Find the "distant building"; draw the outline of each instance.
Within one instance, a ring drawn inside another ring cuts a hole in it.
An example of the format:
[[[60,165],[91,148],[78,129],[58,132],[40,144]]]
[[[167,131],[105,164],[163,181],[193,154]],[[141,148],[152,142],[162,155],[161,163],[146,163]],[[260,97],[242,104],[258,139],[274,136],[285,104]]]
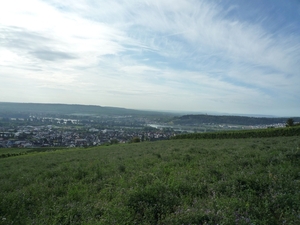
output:
[[[99,129],[94,128],[90,128],[89,131],[90,132],[99,132]]]
[[[82,146],[87,145],[87,140],[85,139],[76,139],[75,141],[75,145],[78,146]]]

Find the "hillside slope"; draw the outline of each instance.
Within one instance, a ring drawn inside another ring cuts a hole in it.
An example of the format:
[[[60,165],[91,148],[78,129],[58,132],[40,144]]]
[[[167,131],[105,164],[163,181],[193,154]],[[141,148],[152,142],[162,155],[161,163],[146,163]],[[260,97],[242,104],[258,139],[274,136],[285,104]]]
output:
[[[277,138],[204,140],[176,140],[117,145],[83,149],[66,149],[49,152],[33,153],[0,159],[0,224],[7,224],[176,224],[300,224],[300,166],[300,142],[299,137],[275,137]]]
[[[222,124],[241,125],[268,125],[280,123],[286,123],[287,119],[290,119],[285,117],[279,118],[256,117],[238,116],[226,116],[206,115],[202,114],[204,115],[186,115],[174,118],[173,122],[174,124],[183,125],[181,124],[190,125],[194,125],[209,124],[213,123],[214,124]],[[296,117],[292,119],[296,120],[294,121],[300,122],[300,117]]]
[[[168,114],[172,113],[166,113],[150,111],[146,111],[130,109],[114,107],[107,107],[92,105],[67,104],[49,104],[43,103],[45,104],[39,103],[20,103],[0,102],[0,113],[9,113],[9,115],[13,114],[24,113],[32,113],[53,114],[68,115],[72,114],[93,115],[123,115],[121,116],[128,115],[153,115]]]

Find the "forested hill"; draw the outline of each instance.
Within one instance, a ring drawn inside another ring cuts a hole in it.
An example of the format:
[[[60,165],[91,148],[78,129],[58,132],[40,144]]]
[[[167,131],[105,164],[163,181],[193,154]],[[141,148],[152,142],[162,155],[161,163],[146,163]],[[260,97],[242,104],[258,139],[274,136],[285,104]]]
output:
[[[160,112],[146,111],[136,110],[123,108],[113,107],[106,107],[91,105],[64,104],[53,104],[31,103],[16,103],[0,102],[0,116],[5,116],[7,114],[11,116],[16,115],[14,116],[19,116],[25,113],[31,113],[54,114],[59,114],[70,115],[74,114],[99,115],[148,115],[167,114]]]
[[[222,124],[243,125],[263,125],[280,123],[284,123],[290,118],[275,118],[257,117],[235,116],[229,116],[201,115],[186,115],[179,117],[175,117],[173,121],[174,124],[181,125],[185,124],[186,125],[208,124],[212,123],[217,124]],[[300,117],[296,117],[292,119],[296,122],[300,122]]]

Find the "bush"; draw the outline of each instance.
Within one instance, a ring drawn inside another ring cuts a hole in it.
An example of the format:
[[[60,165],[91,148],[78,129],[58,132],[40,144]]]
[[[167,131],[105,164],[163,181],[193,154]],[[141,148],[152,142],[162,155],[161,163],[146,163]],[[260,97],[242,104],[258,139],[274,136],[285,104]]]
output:
[[[134,137],[131,142],[134,143],[136,143],[140,142],[140,138],[138,137]]]

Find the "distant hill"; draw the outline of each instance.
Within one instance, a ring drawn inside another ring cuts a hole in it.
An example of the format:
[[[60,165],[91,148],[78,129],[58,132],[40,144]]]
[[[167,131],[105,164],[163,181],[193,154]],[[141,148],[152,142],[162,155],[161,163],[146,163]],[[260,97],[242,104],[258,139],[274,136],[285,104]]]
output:
[[[130,109],[114,107],[107,107],[92,105],[64,104],[54,104],[32,103],[20,103],[0,102],[0,117],[21,117],[29,114],[30,113],[36,114],[65,115],[100,116],[124,116],[128,115],[137,116],[167,116],[174,125],[185,125],[216,124],[246,125],[262,125],[280,123],[285,123],[288,118],[281,117],[279,118],[269,117],[271,118],[263,117],[232,116],[228,115],[209,115],[205,114],[195,115],[186,115],[177,117],[173,117],[175,113],[166,112],[148,111]],[[300,117],[294,117],[294,122],[300,122]]]
[[[30,103],[18,103],[0,102],[0,116],[6,113],[15,114],[31,113],[52,114],[75,115],[134,115],[149,115],[170,114],[172,113],[167,113],[151,111],[147,111],[128,109],[124,108],[112,107],[106,107],[91,105],[64,104],[52,104]]]
[[[286,122],[288,118],[281,117],[279,118],[254,117],[238,116],[228,116],[202,115],[183,115],[185,116],[176,117],[174,118],[173,123],[177,125],[189,125],[210,124],[221,124],[242,125],[264,125],[280,123],[284,123]],[[292,119],[296,122],[300,122],[300,117],[296,117]]]

